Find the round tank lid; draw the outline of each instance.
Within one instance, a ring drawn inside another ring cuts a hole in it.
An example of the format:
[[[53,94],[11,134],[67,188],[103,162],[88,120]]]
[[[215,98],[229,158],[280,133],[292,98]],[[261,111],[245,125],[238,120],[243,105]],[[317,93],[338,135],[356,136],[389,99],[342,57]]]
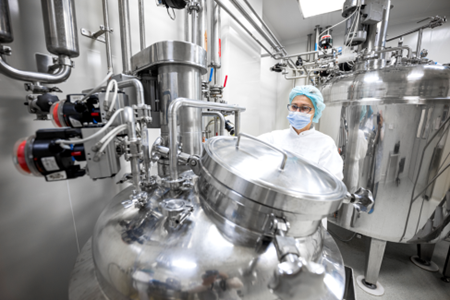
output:
[[[206,74],[207,70],[207,59],[206,52],[204,48],[195,44],[182,41],[160,41],[152,45],[132,56],[131,60],[132,70],[136,73],[148,69],[152,69],[162,64],[178,64],[194,66],[199,68],[202,74]]]
[[[281,210],[300,213],[325,214],[337,207],[345,196],[347,191],[343,182],[330,173],[316,165],[288,151],[282,150],[285,154],[253,138],[252,139],[242,136],[238,147],[236,146],[238,138],[224,137],[216,137],[208,140],[205,144],[202,164],[208,173],[229,188],[254,201]],[[285,158],[284,168],[282,165]]]

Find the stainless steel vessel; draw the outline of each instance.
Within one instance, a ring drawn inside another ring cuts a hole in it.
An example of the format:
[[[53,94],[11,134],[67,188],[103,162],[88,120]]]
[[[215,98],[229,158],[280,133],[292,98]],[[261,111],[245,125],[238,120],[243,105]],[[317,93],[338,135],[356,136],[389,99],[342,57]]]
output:
[[[446,194],[450,186],[450,182],[447,176],[441,176],[448,167],[447,158],[448,115],[450,100],[450,68],[441,66],[429,65],[399,65],[376,70],[360,71],[333,79],[321,87],[327,107],[323,113],[319,127],[321,131],[329,135],[335,139],[344,161],[344,182],[351,193],[359,187],[364,187],[372,191],[375,203],[372,209],[360,208],[353,205],[343,205],[337,213],[330,216],[328,220],[352,231],[371,237],[371,243],[364,282],[369,288],[376,287],[386,242],[419,243],[423,260],[430,261],[434,246],[427,246],[445,237],[449,231]]]
[[[8,0],[1,0],[0,3],[0,43],[11,43],[13,40],[13,36],[11,24],[11,23]]]
[[[70,57],[78,57],[79,55],[78,35],[74,0],[41,0],[42,6],[46,43],[48,51],[56,55],[66,55]]]
[[[286,290],[282,276],[276,277],[274,273],[279,263],[277,235],[272,228],[278,219],[291,225],[284,239],[291,239],[302,259],[304,277],[290,289],[305,299],[342,299],[344,291],[345,273],[343,262],[335,243],[319,224],[322,217],[337,208],[346,194],[345,186],[333,176],[298,157],[242,135],[238,138],[218,137],[207,140],[202,157],[194,158],[191,164],[198,177],[189,170],[180,176],[185,180],[181,189],[175,190],[156,183],[148,190],[149,200],[145,206],[134,205],[129,199],[131,189],[126,189],[115,197],[101,215],[96,225],[92,241],[93,258],[88,255],[89,245],[83,250],[84,261],[78,261],[73,274],[70,289],[70,299],[83,299],[96,296],[102,299],[278,299],[280,289]],[[299,176],[298,167],[308,173],[308,177],[292,186],[293,180]],[[291,187],[286,191],[282,186]]]

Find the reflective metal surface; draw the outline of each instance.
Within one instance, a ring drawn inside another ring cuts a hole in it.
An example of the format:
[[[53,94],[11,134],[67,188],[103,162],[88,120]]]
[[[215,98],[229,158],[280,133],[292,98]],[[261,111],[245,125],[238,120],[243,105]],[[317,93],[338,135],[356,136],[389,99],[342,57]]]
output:
[[[152,193],[151,203],[143,210],[132,207],[126,208],[121,204],[131,192],[129,189],[117,195],[101,215],[97,223],[92,242],[93,258],[91,254],[89,242],[83,249],[77,261],[73,272],[69,290],[69,300],[88,299],[128,299],[133,298],[146,299],[279,299],[269,291],[268,286],[278,261],[273,244],[269,244],[258,253],[254,247],[237,245],[223,235],[203,211],[195,190],[189,189],[178,195],[178,199],[189,199],[193,207],[193,212],[178,230],[173,230],[168,226],[158,203],[171,197],[167,189],[157,188]],[[319,299],[342,299],[345,281],[345,271],[338,248],[331,236],[320,227],[316,233],[323,241],[323,246],[315,256],[305,255],[306,260],[315,262],[323,266],[325,270],[324,284],[327,290],[326,295]],[[305,242],[298,238],[298,250],[309,254],[307,247],[318,248],[311,240]]]
[[[446,152],[442,150],[448,135],[448,124],[444,123],[448,116],[450,100],[450,69],[446,67],[426,65],[388,67],[380,70],[357,72],[352,75],[335,78],[321,87],[327,107],[320,122],[319,130],[334,138],[344,160],[344,182],[351,193],[361,186],[372,191],[375,203],[371,210],[355,219],[355,208],[350,205],[344,205],[329,220],[350,230],[381,240],[396,242],[408,242],[427,221],[443,197],[442,186],[448,184],[448,179],[438,178],[442,183],[440,190],[434,188],[435,177],[447,167]],[[438,228],[445,229],[439,224],[435,224]]]
[[[42,6],[46,43],[48,51],[56,55],[66,55],[70,57],[78,57],[79,55],[78,34],[77,29],[75,7],[74,0],[41,0]]]
[[[11,24],[10,14],[8,0],[0,0],[0,43],[11,43],[13,40],[13,34]]]
[[[245,136],[246,137],[218,137],[210,139],[205,143],[205,149],[201,161],[204,170],[211,174],[214,178],[242,195],[266,206],[296,213],[303,213],[316,216],[322,216],[327,214],[331,211],[336,210],[346,193],[345,186],[338,179],[321,169],[303,159],[283,150],[279,150],[259,140]]]
[[[194,66],[200,68],[201,75],[206,73],[206,51],[200,46],[186,42],[178,41],[163,41],[154,44],[134,55],[131,59],[131,63],[133,72],[138,72],[144,69],[148,69],[161,64],[181,64]]]

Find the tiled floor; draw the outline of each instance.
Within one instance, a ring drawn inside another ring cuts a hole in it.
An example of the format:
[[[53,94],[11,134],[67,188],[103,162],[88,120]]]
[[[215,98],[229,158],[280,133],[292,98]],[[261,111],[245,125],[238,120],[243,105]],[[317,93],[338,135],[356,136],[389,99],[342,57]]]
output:
[[[410,262],[410,257],[417,254],[416,245],[412,245],[393,243],[388,243],[386,249],[378,281],[383,285],[385,292],[383,296],[378,297],[369,295],[355,284],[356,296],[356,300],[388,300],[413,299],[436,300],[450,300],[450,283],[445,283],[440,279],[442,276],[442,269],[449,249],[450,243],[445,241],[441,241],[436,246],[433,257],[433,260],[440,268],[439,272],[432,273],[421,269]],[[353,268],[355,280],[358,275],[363,275],[365,270],[366,256],[365,252],[369,239],[365,237],[355,237],[349,242],[341,242],[336,237],[338,234],[341,239],[347,239],[352,236],[352,233],[332,224],[328,223],[328,228],[330,232],[335,239],[341,251],[345,265]]]

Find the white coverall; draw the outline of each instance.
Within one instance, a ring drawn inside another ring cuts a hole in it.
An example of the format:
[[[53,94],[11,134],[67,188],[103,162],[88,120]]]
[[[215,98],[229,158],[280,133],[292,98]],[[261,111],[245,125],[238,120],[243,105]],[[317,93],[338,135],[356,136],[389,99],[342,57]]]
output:
[[[282,130],[278,130],[267,133],[260,136],[258,138],[280,148],[284,149],[304,158],[308,161],[316,164],[320,167],[327,170],[341,180],[343,179],[343,161],[339,154],[336,146],[334,140],[330,137],[312,128],[299,134],[298,135],[291,125],[290,128]],[[327,230],[327,218],[323,218],[322,223],[323,227]]]
[[[334,140],[330,137],[312,128],[299,134],[298,135],[291,125],[290,128],[282,130],[278,130],[267,133],[260,136],[258,138],[280,148],[284,149],[304,158],[308,161],[316,164],[320,167],[327,170],[341,180],[343,179],[343,161],[339,154],[336,146]]]

